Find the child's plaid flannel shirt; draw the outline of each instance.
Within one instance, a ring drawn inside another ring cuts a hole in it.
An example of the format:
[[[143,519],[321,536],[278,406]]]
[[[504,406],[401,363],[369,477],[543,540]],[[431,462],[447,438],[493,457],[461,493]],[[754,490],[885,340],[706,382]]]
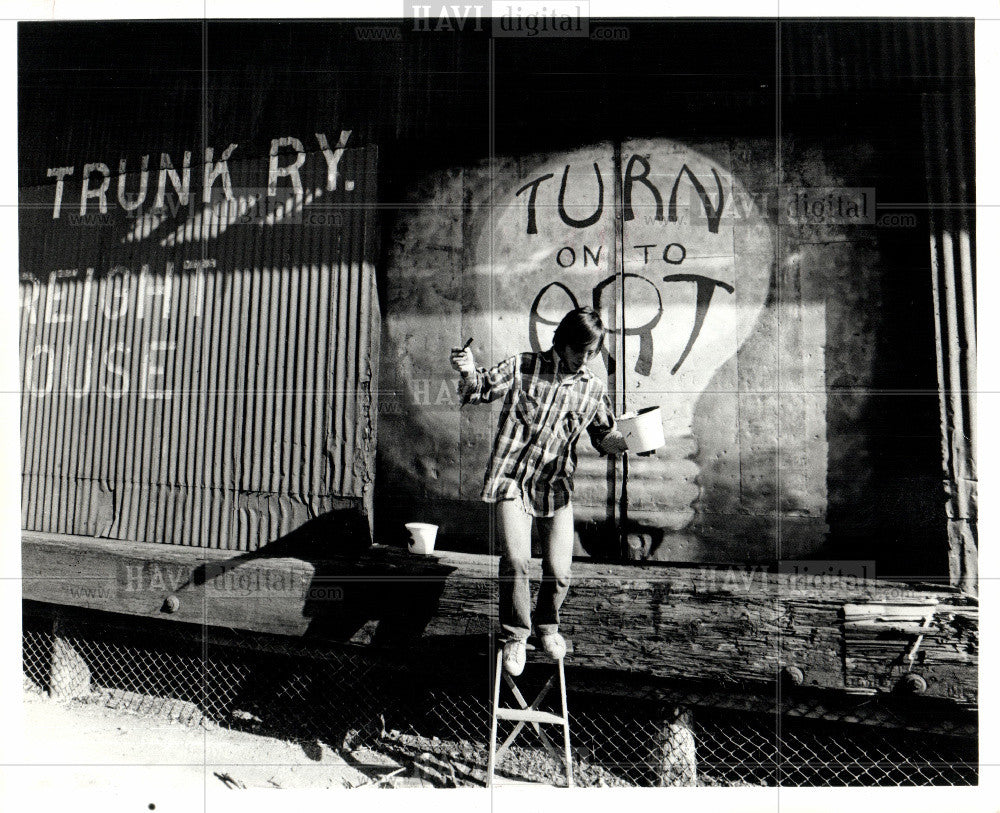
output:
[[[593,376],[585,366],[574,374],[559,375],[560,359],[554,349],[539,353],[523,353],[506,359],[491,369],[479,368],[474,376],[460,381],[458,390],[462,403],[478,403],[504,399],[481,498],[489,503],[505,498],[521,499],[526,510],[534,516],[548,517],[569,502],[573,488],[572,476],[576,466],[576,442],[585,428],[595,448],[603,454],[600,442],[616,428],[612,406],[605,384]]]

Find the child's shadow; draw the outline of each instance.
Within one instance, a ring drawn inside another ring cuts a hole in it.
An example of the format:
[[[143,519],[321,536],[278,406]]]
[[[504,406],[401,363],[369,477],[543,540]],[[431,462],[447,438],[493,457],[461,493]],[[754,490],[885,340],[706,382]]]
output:
[[[628,520],[625,524],[625,538],[623,543],[621,528],[613,521],[594,523],[577,523],[577,530],[581,547],[593,561],[619,563],[649,559],[663,541],[665,534],[664,529],[644,524],[634,520]]]
[[[207,584],[246,562],[285,558],[293,560],[298,573],[305,562],[313,571],[300,611],[308,622],[305,631],[295,637],[236,633],[250,645],[217,650],[209,643],[209,658],[217,657],[213,678],[227,685],[211,687],[217,699],[211,706],[217,716],[221,711],[228,726],[299,741],[308,754],[316,751],[318,740],[340,750],[356,733],[380,724],[381,715],[394,703],[397,682],[390,664],[392,653],[416,644],[437,610],[446,579],[454,570],[429,556],[414,556],[399,548],[372,547],[368,521],[358,509],[346,508],[317,517],[260,550],[201,565],[178,591]],[[258,611],[247,605],[248,617]]]

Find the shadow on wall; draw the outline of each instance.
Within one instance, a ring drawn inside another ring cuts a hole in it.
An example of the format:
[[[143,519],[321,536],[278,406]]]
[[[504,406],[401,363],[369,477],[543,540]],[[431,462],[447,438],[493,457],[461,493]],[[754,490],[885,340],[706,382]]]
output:
[[[401,564],[394,559],[369,555],[371,540],[367,519],[360,508],[350,507],[329,512],[309,521],[285,536],[256,551],[239,555],[225,561],[201,565],[193,571],[190,581],[177,589],[203,585],[248,561],[279,558],[296,559],[313,566],[313,573],[301,614],[310,621],[303,638],[339,642],[351,640],[366,626],[375,625],[370,640],[375,645],[398,645],[417,638],[435,614],[445,579],[454,570],[428,557],[411,557]]]
[[[719,368],[696,403],[692,428],[697,448],[699,497],[694,504],[696,515],[691,527],[707,549],[707,558],[716,561],[769,562],[812,555],[823,547],[826,536],[828,450],[827,446],[825,376],[826,343],[825,310],[812,288],[823,283],[814,279],[804,285],[801,276],[802,255],[788,238],[780,254],[785,262],[773,266],[767,301],[751,334],[735,355]]]
[[[941,478],[941,435],[938,406],[934,320],[926,212],[918,212],[905,227],[896,227],[893,221],[848,231],[847,240],[825,246],[823,253],[803,253],[800,275],[804,298],[823,304],[825,328],[825,433],[828,445],[827,487],[829,535],[819,556],[835,559],[874,561],[879,578],[931,578],[948,576],[945,499]],[[864,184],[877,186],[878,200],[927,201],[918,95],[901,94],[890,116],[877,99],[844,101],[844,115],[868,122],[870,143],[856,143],[857,135],[833,139],[827,134],[818,148],[832,176],[869,179]],[[831,99],[813,100],[829,114]],[[806,287],[810,280],[822,282],[820,289]]]

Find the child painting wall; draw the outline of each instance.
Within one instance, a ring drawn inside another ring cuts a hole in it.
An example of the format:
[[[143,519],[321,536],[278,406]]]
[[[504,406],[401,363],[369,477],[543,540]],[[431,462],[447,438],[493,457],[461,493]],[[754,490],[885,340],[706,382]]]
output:
[[[428,173],[412,190],[407,209],[396,218],[388,263],[379,424],[382,517],[434,520],[458,547],[486,551],[490,516],[478,499],[497,416],[495,409],[461,410],[447,352],[472,337],[476,363],[487,367],[523,349],[548,350],[559,318],[574,306],[593,305],[609,328],[605,354],[588,366],[608,383],[618,413],[659,405],[667,443],[653,455],[614,462],[581,442],[574,491],[579,553],[679,561],[755,561],[807,554],[821,547],[826,529],[828,456],[826,384],[827,297],[839,295],[839,275],[848,267],[869,275],[876,264],[870,238],[849,220],[866,216],[860,211],[812,220],[786,182],[800,174],[811,190],[837,185],[814,155],[784,167],[785,194],[779,195],[772,143],[737,141],[696,144],[659,138],[618,141]],[[864,380],[866,359],[862,352],[852,360]]]

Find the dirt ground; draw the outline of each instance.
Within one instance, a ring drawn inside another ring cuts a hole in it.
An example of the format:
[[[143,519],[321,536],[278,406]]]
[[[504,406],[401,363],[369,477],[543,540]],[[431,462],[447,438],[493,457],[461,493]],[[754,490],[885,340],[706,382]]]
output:
[[[19,755],[20,764],[6,769],[40,791],[73,787],[113,791],[145,784],[192,790],[200,795],[210,788],[353,788],[365,785],[401,767],[391,759],[371,752],[369,761],[352,764],[322,743],[293,743],[233,730],[160,720],[139,714],[77,701],[58,702],[36,694],[24,692],[24,730]]]
[[[156,790],[167,788],[201,806],[208,798],[239,789],[287,789],[310,790],[482,786],[482,776],[460,775],[427,752],[425,760],[413,759],[414,749],[394,754],[363,747],[340,754],[321,742],[294,742],[203,724],[187,724],[142,713],[142,709],[123,710],[95,702],[52,700],[46,695],[26,690],[23,695],[23,733],[17,753],[17,764],[4,766],[6,792],[16,786],[26,794],[73,791],[98,791],[149,799],[146,809],[156,810]],[[499,784],[529,784],[499,777]]]

